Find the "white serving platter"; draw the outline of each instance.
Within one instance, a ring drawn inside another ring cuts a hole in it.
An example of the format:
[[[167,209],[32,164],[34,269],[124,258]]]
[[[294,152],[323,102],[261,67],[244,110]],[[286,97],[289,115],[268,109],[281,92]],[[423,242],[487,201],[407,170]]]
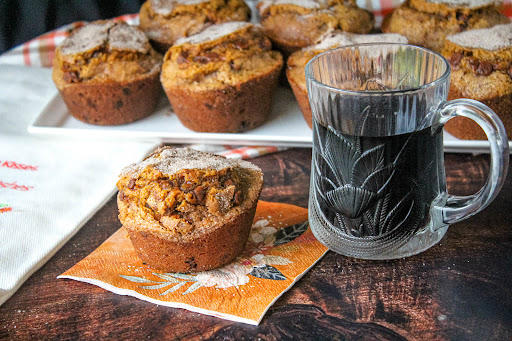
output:
[[[305,122],[291,90],[287,88],[281,87],[276,91],[273,108],[269,118],[265,124],[250,131],[242,133],[198,133],[184,127],[173,112],[166,98],[163,97],[154,114],[144,119],[128,124],[116,126],[97,126],[84,123],[71,116],[62,99],[58,93],[29,125],[27,130],[32,134],[68,137],[93,138],[98,139],[157,140],[167,143],[247,145],[268,145],[290,147],[312,147],[312,132]],[[445,152],[480,153],[489,153],[489,145],[487,141],[464,140],[457,139],[445,132],[444,141]]]

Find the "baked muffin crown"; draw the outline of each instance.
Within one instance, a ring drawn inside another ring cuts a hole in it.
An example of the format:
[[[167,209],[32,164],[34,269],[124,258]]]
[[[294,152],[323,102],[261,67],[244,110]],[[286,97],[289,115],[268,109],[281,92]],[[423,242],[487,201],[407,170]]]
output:
[[[168,51],[165,56],[163,70],[161,78],[164,86],[187,86],[211,88],[218,88],[228,85],[235,85],[276,68],[282,66],[283,62],[279,52],[271,50],[272,46],[270,41],[263,33],[258,26],[245,22],[230,22],[211,26],[199,34],[178,40]]]
[[[147,0],[141,7],[139,16],[140,20],[140,27],[151,40],[153,44],[160,52],[165,53],[169,47],[173,45],[175,41],[181,38],[196,34],[211,25],[232,21],[250,21],[251,11],[248,5],[242,0]]]
[[[478,76],[488,76],[494,73],[501,73],[512,77],[512,23],[508,24],[500,25],[485,29],[476,29],[447,36],[446,42],[442,54],[449,60],[453,70],[463,70],[468,73]]]
[[[54,60],[54,78],[59,88],[71,83],[115,81],[128,81],[160,72],[162,57],[151,46],[148,39],[141,30],[124,22],[115,22],[110,20],[92,22],[76,30],[57,47]]]
[[[280,51],[287,57],[292,53],[304,47],[312,45],[320,41],[327,35],[336,30],[355,33],[369,33],[374,27],[374,14],[357,6],[355,0],[342,1],[338,0],[304,0],[298,1],[276,0],[265,0],[258,3],[258,7],[264,32],[272,40],[276,49]]]
[[[169,238],[177,238],[187,235],[197,235],[213,229],[226,217],[232,216],[254,204],[261,189],[263,178],[261,170],[251,163],[241,160],[228,159],[224,157],[187,148],[175,148],[165,147],[157,150],[143,161],[124,168],[121,173],[117,185],[119,192],[119,199],[126,210],[120,213],[121,222],[138,217],[151,224],[150,229],[167,233]]]

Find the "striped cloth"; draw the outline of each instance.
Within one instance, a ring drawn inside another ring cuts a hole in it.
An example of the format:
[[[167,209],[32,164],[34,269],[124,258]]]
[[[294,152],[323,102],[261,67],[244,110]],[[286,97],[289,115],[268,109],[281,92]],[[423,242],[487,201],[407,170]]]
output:
[[[43,67],[51,67],[55,49],[70,33],[73,30],[84,25],[86,22],[75,22],[42,35],[8,51],[0,56],[0,64],[10,64]],[[253,146],[232,148],[232,146],[217,146],[195,145],[194,148],[201,150],[215,149],[216,153],[229,157],[238,158],[251,158],[286,149],[272,146]],[[368,9],[374,13],[378,25],[382,22],[382,18],[400,4],[404,0],[357,0],[358,6]],[[128,14],[113,19],[119,21],[121,20],[133,25],[138,25],[139,21],[138,14]],[[512,18],[512,0],[504,0],[503,13]],[[253,9],[256,1],[248,1]]]

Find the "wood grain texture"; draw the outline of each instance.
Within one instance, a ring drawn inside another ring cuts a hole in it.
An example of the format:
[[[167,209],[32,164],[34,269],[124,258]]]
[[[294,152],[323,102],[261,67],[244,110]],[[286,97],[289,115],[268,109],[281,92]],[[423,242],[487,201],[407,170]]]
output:
[[[510,173],[503,190],[489,207],[479,214],[463,222],[452,225],[442,242],[419,255],[392,261],[369,261],[352,259],[330,252],[272,307],[258,327],[223,320],[183,310],[159,306],[130,297],[116,295],[95,286],[70,280],[57,280],[56,277],[91,252],[120,227],[114,197],[59,251],[18,290],[0,309],[0,339],[141,339],[154,338],[184,340],[210,339],[215,340],[499,340],[512,340],[512,279],[509,275],[512,264],[512,211],[510,207],[512,189]],[[251,160],[264,170],[265,182],[261,199],[307,207],[311,154],[311,149],[291,149]],[[449,191],[459,194],[472,194],[481,187],[489,169],[487,155],[446,154],[446,169]]]

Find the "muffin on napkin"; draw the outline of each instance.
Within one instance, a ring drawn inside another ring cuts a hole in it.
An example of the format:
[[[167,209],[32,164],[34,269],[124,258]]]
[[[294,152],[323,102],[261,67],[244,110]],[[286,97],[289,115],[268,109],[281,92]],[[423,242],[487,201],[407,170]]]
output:
[[[315,56],[330,49],[356,44],[371,43],[407,43],[407,38],[398,34],[354,34],[342,32],[336,32],[327,37],[320,43],[303,49],[292,54],[287,61],[286,73],[289,84],[290,84],[306,122],[311,129],[312,125],[312,114],[309,102],[306,84],[305,73],[305,66]]]
[[[162,70],[161,81],[174,111],[183,125],[190,129],[200,132],[232,133],[241,132],[252,129],[264,123],[270,111],[278,77],[283,65],[282,55],[278,52],[271,50],[271,42],[266,38],[258,27],[246,22],[231,22],[210,26],[199,34],[178,40],[166,53]]]
[[[211,25],[231,21],[249,21],[251,13],[250,9],[243,0],[147,0],[141,7],[139,16],[140,20],[140,28],[144,31],[158,51],[164,54],[171,45],[177,40],[197,33]]]
[[[440,52],[444,45],[445,37],[450,34],[454,34],[467,30],[491,27],[498,24],[504,24],[511,21],[504,15],[499,13],[499,7],[503,2],[499,0],[406,0],[403,4],[386,16],[382,24],[382,31],[386,33],[398,33],[406,36],[411,44],[421,46]]]
[[[143,118],[151,114],[157,103],[161,92],[161,86],[159,82],[159,76],[161,68],[162,56],[154,51],[144,33],[137,28],[123,22],[105,21],[97,21],[88,24],[72,32],[56,50],[53,65],[52,77],[64,101],[72,116],[86,123],[101,125],[117,125],[132,122]]]
[[[142,162],[130,165],[122,170],[117,186],[119,190],[118,199],[119,219],[128,232],[135,250],[141,260],[152,267],[169,272],[182,272],[201,271],[219,267],[232,261],[243,250],[249,234],[263,182],[263,175],[258,167],[246,161],[229,159],[217,155],[201,152],[186,148],[176,149],[165,147],[157,150]]]
[[[473,99],[484,103],[496,112],[504,124],[509,138],[512,139],[512,24],[498,25],[491,28],[468,31],[448,36],[442,54],[449,60],[452,67],[451,80],[448,99],[467,98]],[[445,126],[446,131],[458,138],[465,139],[485,140],[486,136],[482,129],[472,121],[460,116],[449,121]]]
[[[334,30],[338,30],[355,33],[368,33],[374,28],[374,17],[372,13],[364,9],[357,7],[355,0],[302,0],[298,1],[282,0],[264,0],[258,2],[258,7],[264,32],[281,52],[287,57],[292,53],[304,47],[315,44]]]

